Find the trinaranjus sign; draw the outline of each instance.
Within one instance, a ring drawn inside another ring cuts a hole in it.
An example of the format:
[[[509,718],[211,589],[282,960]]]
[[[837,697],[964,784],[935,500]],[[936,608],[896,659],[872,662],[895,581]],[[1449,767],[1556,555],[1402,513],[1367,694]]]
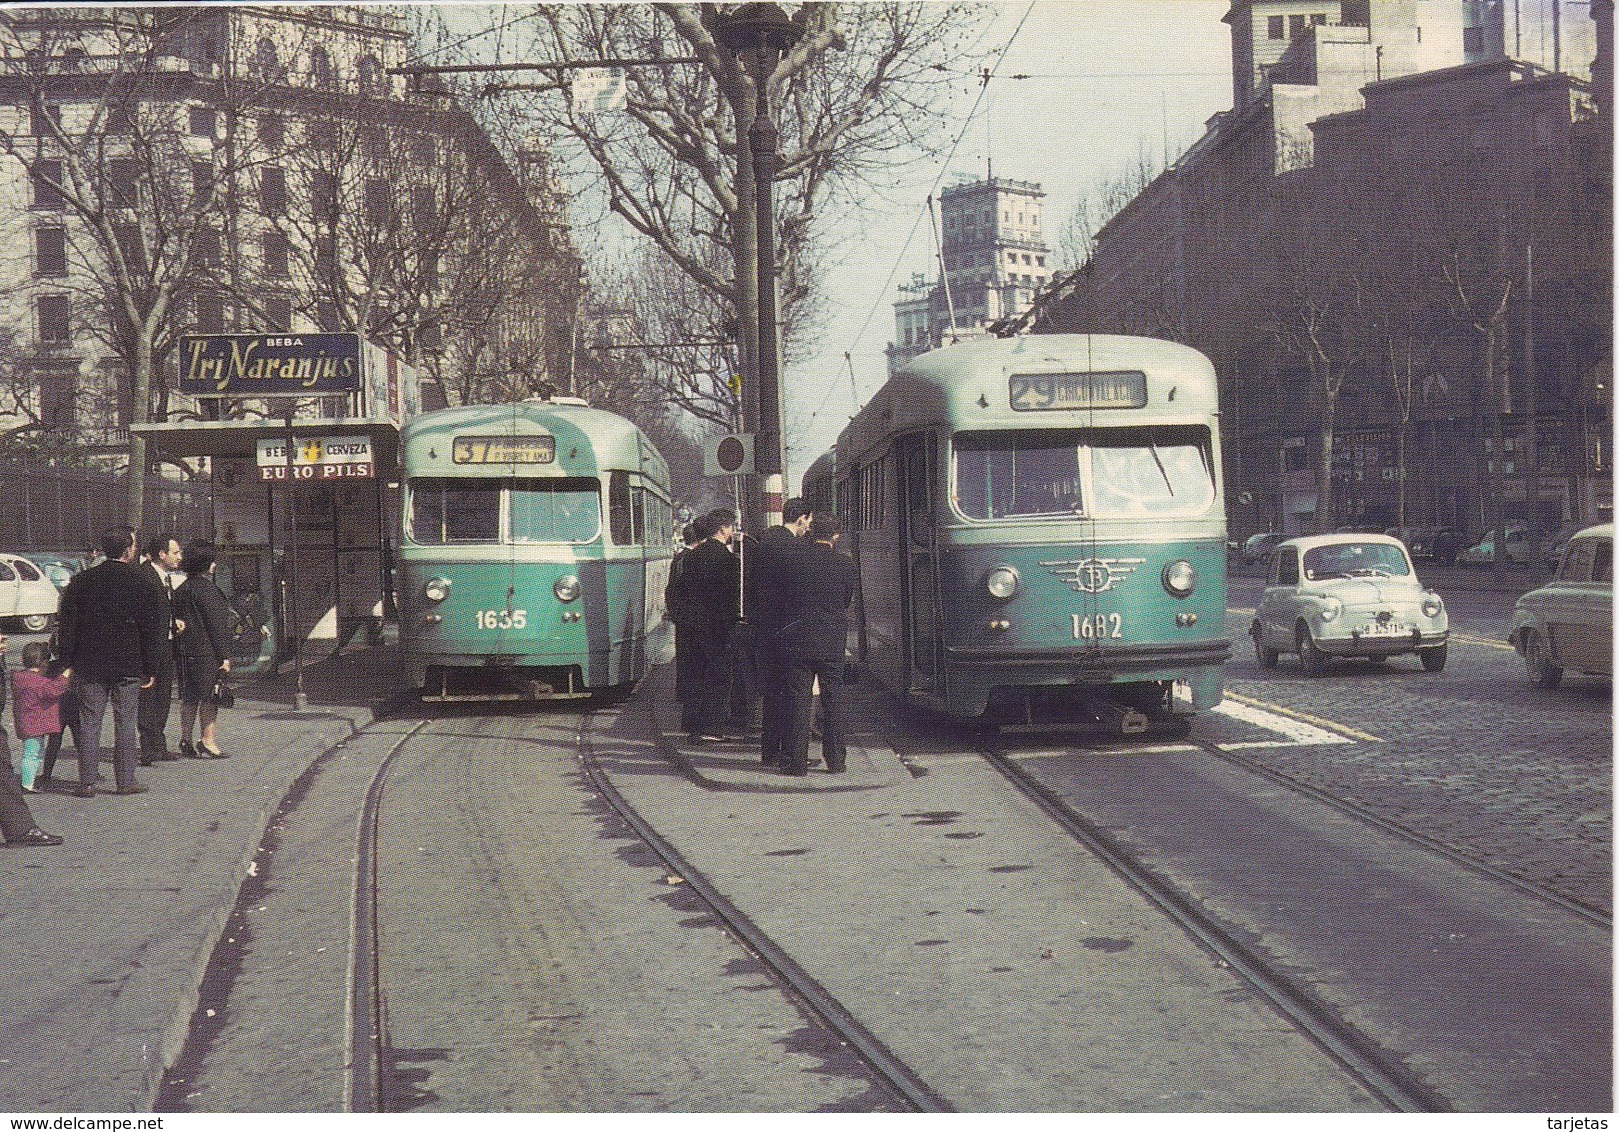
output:
[[[257,463],[260,480],[264,482],[285,482],[289,476],[300,482],[374,477],[375,469],[371,439],[366,436],[332,436],[298,437],[293,438],[293,457],[289,466],[286,438],[260,439],[257,444]]]
[[[290,396],[354,392],[361,387],[362,369],[359,335],[351,333],[322,334],[236,335],[183,335],[179,341],[178,391],[191,396]]]

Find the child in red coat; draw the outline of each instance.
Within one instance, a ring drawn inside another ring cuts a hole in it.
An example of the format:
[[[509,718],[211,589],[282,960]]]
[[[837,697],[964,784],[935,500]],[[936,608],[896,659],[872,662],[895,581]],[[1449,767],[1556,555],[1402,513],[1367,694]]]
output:
[[[48,648],[40,642],[31,642],[22,652],[22,668],[12,674],[12,702],[17,733],[22,742],[23,750],[19,776],[24,791],[36,793],[35,782],[41,770],[46,742],[61,733],[60,702],[68,686],[68,677],[49,677],[45,671],[49,658]]]

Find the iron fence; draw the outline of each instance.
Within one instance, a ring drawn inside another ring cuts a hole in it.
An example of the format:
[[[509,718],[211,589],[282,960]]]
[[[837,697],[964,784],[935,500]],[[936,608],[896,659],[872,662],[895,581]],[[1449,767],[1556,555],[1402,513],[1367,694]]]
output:
[[[102,530],[126,522],[127,496],[127,473],[74,468],[46,467],[0,460],[0,548],[13,551],[44,550],[82,551],[98,545]],[[176,532],[182,540],[211,531],[210,494],[205,484],[180,482],[148,474],[145,490],[144,532],[167,530]]]

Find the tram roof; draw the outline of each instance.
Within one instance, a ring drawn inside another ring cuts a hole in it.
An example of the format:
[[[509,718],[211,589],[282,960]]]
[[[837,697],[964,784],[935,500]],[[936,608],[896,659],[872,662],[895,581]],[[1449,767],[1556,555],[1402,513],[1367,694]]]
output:
[[[1199,351],[1179,343],[1133,336],[1090,334],[1049,334],[1000,338],[978,337],[913,357],[873,396],[839,437],[838,453],[862,454],[894,434],[945,423],[957,428],[1021,428],[1072,427],[1078,423],[1139,423],[1159,419],[1211,416],[1219,411],[1213,364]],[[1140,410],[1080,409],[1034,412],[1012,410],[1008,378],[1015,374],[1140,371],[1147,375],[1148,404]]]
[[[437,461],[421,451],[424,444],[479,430],[508,430],[515,435],[554,434],[560,442],[570,433],[589,442],[592,451],[588,463],[595,468],[636,467],[662,481],[667,479],[667,462],[652,442],[634,422],[607,410],[596,408],[576,399],[530,400],[505,404],[460,406],[422,414],[405,423],[399,439],[405,464],[415,464],[417,473]],[[436,470],[433,474],[489,475],[490,466],[467,465]],[[567,462],[559,451],[559,460],[547,470],[524,468],[542,474],[558,474],[567,470]]]

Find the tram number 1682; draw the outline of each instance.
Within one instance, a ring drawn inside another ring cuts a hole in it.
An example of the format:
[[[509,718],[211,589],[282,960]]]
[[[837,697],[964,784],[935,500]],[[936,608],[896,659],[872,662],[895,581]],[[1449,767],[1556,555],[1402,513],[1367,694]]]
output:
[[[1071,614],[1072,635],[1076,639],[1088,640],[1117,639],[1122,638],[1122,616],[1117,613],[1107,614],[1100,613],[1092,615]]]

